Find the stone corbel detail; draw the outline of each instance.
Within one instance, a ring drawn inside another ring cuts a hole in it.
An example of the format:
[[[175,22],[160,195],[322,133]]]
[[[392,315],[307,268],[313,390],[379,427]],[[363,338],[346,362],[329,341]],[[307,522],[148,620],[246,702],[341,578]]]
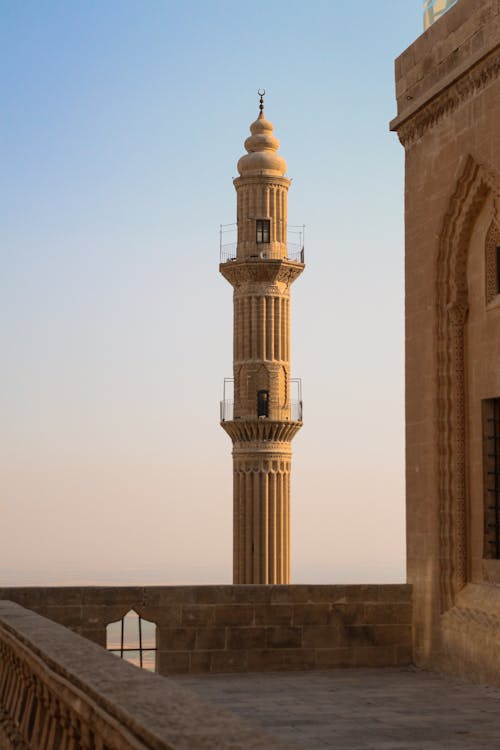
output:
[[[393,127],[397,132],[400,142],[407,148],[414,144],[430,129],[440,122],[443,118],[452,113],[461,105],[497,79],[500,73],[500,51],[497,49],[478,63],[455,83],[440,94],[434,97],[413,114],[409,115],[400,125],[395,124]]]
[[[266,444],[261,448],[265,451],[269,449],[269,443],[290,442],[302,426],[302,422],[287,420],[254,419],[256,420],[237,420],[220,422],[223,428],[235,443],[257,441],[266,441]]]
[[[219,268],[220,272],[235,288],[243,284],[254,282],[267,282],[271,284],[284,283],[288,286],[301,274],[304,268],[304,264],[284,259],[271,259],[264,262],[257,262],[250,260],[235,260],[220,264]]]

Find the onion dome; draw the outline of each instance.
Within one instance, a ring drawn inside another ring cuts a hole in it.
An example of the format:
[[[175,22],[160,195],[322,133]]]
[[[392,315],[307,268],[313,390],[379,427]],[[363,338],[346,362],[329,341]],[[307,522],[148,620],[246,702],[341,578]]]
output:
[[[258,118],[250,126],[251,135],[246,140],[244,144],[245,148],[248,153],[240,158],[237,166],[239,174],[244,177],[246,176],[263,174],[277,176],[283,176],[286,171],[286,161],[276,153],[279,147],[279,142],[273,134],[274,126],[264,117],[263,106],[263,95],[259,90],[260,100],[260,112]]]

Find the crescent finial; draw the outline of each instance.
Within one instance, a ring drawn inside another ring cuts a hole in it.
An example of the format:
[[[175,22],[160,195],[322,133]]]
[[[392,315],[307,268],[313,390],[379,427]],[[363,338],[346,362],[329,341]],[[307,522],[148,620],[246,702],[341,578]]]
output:
[[[260,98],[259,109],[261,114],[263,113],[264,105],[264,101],[263,97],[264,97],[266,93],[265,89],[260,90],[262,89],[259,88],[257,93]]]

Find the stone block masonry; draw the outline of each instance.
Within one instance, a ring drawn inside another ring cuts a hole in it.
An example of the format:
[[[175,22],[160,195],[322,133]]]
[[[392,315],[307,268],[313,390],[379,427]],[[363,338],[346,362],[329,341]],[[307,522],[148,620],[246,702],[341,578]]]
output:
[[[407,571],[414,595],[414,656],[417,666],[443,669],[484,682],[500,683],[500,471],[499,422],[492,404],[500,404],[500,82],[500,4],[498,0],[459,0],[396,60],[397,116],[391,125],[405,149],[405,192],[406,450]]]
[[[68,630],[12,602],[0,600],[0,750],[70,750],[226,750],[284,750],[290,746],[255,728],[245,724],[229,712],[207,703],[191,692],[159,676],[135,668]]]
[[[107,624],[119,619],[132,609],[157,625],[157,668],[160,674],[316,669],[344,666],[393,666],[409,664],[412,660],[411,634],[412,609],[410,585],[252,585],[133,587],[84,587],[0,588],[0,599],[9,599],[50,619],[105,647]]]

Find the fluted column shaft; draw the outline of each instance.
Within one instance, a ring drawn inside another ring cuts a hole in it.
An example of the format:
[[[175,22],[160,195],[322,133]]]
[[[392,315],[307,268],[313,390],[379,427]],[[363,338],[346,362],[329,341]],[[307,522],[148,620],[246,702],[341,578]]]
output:
[[[289,583],[290,490],[290,455],[274,453],[267,456],[241,457],[235,447],[234,456],[234,559],[233,582],[243,584]]]

